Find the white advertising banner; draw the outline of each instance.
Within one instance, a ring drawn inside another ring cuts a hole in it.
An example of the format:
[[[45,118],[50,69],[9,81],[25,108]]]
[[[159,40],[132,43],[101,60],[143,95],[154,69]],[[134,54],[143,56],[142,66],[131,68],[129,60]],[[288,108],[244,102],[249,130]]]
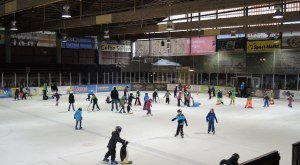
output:
[[[292,90],[280,90],[280,93],[279,98],[282,99],[287,99],[291,94],[295,100],[300,100],[300,91]]]

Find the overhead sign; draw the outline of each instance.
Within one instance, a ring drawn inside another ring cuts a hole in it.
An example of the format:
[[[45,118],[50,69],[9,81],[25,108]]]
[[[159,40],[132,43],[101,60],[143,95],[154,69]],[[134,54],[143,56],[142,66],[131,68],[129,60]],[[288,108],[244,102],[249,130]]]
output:
[[[116,52],[131,52],[131,45],[121,45],[105,44],[101,44],[100,47],[101,51],[105,51]]]
[[[257,52],[267,52],[274,51],[276,49],[280,49],[281,47],[281,40],[268,40],[264,41],[248,41],[247,44],[247,51],[248,53]]]
[[[251,34],[247,34],[248,41],[249,40],[275,40],[280,39],[281,36],[280,33],[249,33]]]
[[[191,55],[210,55],[215,53],[216,51],[216,37],[214,36],[209,36],[207,37],[192,37],[191,40]]]
[[[300,48],[300,32],[284,32],[282,35],[282,48],[285,49],[291,49]]]

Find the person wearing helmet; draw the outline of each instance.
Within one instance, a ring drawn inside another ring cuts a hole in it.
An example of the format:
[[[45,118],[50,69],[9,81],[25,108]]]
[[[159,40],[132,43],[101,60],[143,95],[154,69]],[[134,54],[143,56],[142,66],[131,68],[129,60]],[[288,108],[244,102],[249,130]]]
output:
[[[226,160],[227,159],[223,159],[220,163],[220,165],[238,165],[239,163],[238,164],[239,154],[235,153],[230,157],[230,158]]]
[[[120,139],[120,135],[122,128],[121,126],[116,126],[115,131],[112,132],[112,135],[110,139],[107,148],[108,146],[108,151],[105,155],[103,161],[105,162],[109,162],[109,159],[107,158],[111,157],[111,164],[116,165],[114,164],[119,164],[117,163],[119,162],[115,161],[116,153],[116,145],[118,142],[123,144],[124,145],[128,144],[128,142],[127,141],[122,139],[121,137]]]
[[[174,121],[177,119],[178,120],[178,124],[177,129],[175,136],[176,138],[179,134],[180,131],[180,133],[182,138],[184,138],[184,136],[183,127],[185,122],[186,126],[188,126],[187,121],[185,117],[182,113],[182,110],[180,109],[178,109],[177,112],[178,113],[176,117],[171,120]]]
[[[80,108],[75,112],[74,117],[75,121],[76,120],[75,130],[78,130],[78,126],[77,128],[79,122],[79,129],[82,129],[82,125],[81,127],[82,121],[82,108]]]

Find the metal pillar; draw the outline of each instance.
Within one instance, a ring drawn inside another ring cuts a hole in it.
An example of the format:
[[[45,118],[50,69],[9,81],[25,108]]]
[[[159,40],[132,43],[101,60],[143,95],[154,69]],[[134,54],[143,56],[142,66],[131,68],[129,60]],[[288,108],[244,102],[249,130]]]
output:
[[[14,73],[14,82],[16,88],[17,86],[16,73]]]
[[[274,90],[275,86],[275,63],[276,61],[275,62],[276,57],[275,56],[276,54],[274,49],[273,62],[273,76],[272,87]]]
[[[225,85],[227,86],[228,85],[227,80],[228,82],[227,72],[226,74],[226,81]]]
[[[99,84],[99,78],[98,73],[97,71],[96,79],[96,83]]]
[[[148,84],[150,81],[150,72],[148,72]]]
[[[107,78],[108,76],[108,85],[110,82],[110,76],[109,71],[107,74],[108,74]]]
[[[49,71],[49,81],[48,85],[50,85],[52,83],[51,78],[51,73]]]
[[[62,83],[61,72],[59,74],[59,80],[60,82],[59,83],[61,87],[62,85]]]
[[[28,87],[29,78],[28,75],[28,71],[26,74],[26,87]]]
[[[198,86],[199,82],[199,73],[196,73],[197,77],[196,75],[196,80],[197,82],[196,83]]]
[[[299,78],[300,80],[299,73],[297,76],[297,90],[299,90],[299,82],[300,84]],[[2,81],[3,84],[3,79]],[[3,74],[2,77],[3,78]]]
[[[40,73],[38,71],[38,86],[40,86]]]
[[[69,78],[70,78],[69,81],[70,87],[72,84],[72,73],[70,71]]]
[[[263,80],[263,75],[262,73],[261,80],[262,78],[261,88],[263,88],[263,82],[264,78]]]
[[[4,74],[2,72],[1,77],[1,87],[4,88]]]
[[[88,72],[88,85],[90,85],[90,72]]]
[[[79,72],[78,75],[78,82],[79,80],[78,85],[81,85],[81,72]]]
[[[286,83],[287,77],[285,73],[285,80],[284,85],[284,89],[286,89]]]
[[[129,79],[129,83],[131,83],[131,74],[133,73],[129,72],[130,74]]]
[[[123,82],[122,78],[123,72],[121,72],[121,73],[121,85]]]
[[[112,74],[112,80],[111,82],[113,85],[114,81],[114,76],[113,75],[114,75],[112,71],[111,75]]]
[[[211,85],[210,78],[210,74],[209,72],[208,79],[208,85]]]
[[[200,84],[201,86],[203,82],[203,78],[202,71],[200,76],[202,77],[200,77],[201,79],[200,78],[201,82]]]

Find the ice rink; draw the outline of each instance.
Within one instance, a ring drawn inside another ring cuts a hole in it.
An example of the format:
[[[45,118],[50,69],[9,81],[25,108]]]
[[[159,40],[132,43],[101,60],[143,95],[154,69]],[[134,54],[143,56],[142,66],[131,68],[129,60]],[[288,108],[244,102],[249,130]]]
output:
[[[197,108],[180,107],[187,119],[189,126],[184,128],[185,138],[174,137],[178,121],[171,121],[177,114],[177,100],[171,97],[171,104],[167,105],[163,98],[164,92],[159,92],[160,103],[154,103],[152,109],[153,117],[147,117],[141,106],[133,106],[133,115],[126,114],[112,113],[110,104],[106,104],[105,100],[109,93],[96,93],[101,111],[87,111],[89,102],[85,100],[87,94],[75,94],[75,108],[83,107],[83,130],[74,130],[73,110],[68,112],[68,95],[62,95],[58,108],[54,99],[43,101],[41,96],[26,100],[15,101],[11,98],[7,99],[0,99],[0,165],[99,165],[107,151],[107,146],[111,133],[117,125],[123,126],[121,137],[130,142],[128,149],[129,155],[129,160],[138,165],[218,165],[221,159],[228,158],[235,152],[240,154],[240,163],[271,151],[276,150],[280,151],[282,165],[291,165],[292,144],[300,140],[300,116],[299,103],[294,102],[294,108],[288,108],[286,100],[275,100],[275,105],[263,109],[263,102],[261,98],[253,98],[254,109],[243,109],[247,99],[237,98],[235,105],[229,105],[229,98],[224,98],[225,105],[216,105],[216,98],[209,100],[206,94],[192,95],[196,101],[200,101],[202,105]],[[219,122],[216,126],[216,135],[207,134],[207,124],[205,118],[211,107],[213,107]],[[117,160],[120,161],[119,152],[121,144],[117,144]],[[145,93],[142,92],[141,99],[142,101]]]

